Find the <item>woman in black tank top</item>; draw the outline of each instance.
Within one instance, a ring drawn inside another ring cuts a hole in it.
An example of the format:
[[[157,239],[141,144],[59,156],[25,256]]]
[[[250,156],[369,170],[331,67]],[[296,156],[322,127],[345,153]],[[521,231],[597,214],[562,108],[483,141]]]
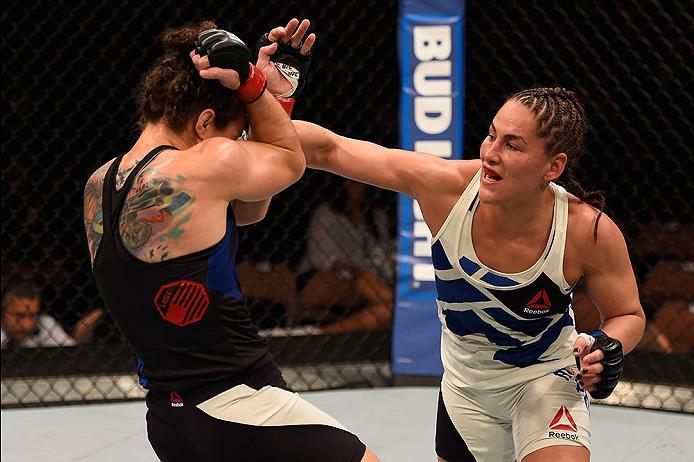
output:
[[[161,38],[166,52],[145,75],[139,89],[141,135],[131,150],[95,171],[85,189],[85,220],[95,279],[107,308],[135,354],[140,384],[147,389],[148,438],[161,461],[205,461],[226,460],[377,461],[355,435],[345,430],[339,423],[290,391],[251,317],[236,276],[237,226],[262,220],[272,196],[300,179],[306,164],[290,119],[266,89],[285,92],[287,85],[268,58],[278,46],[273,44],[261,50],[258,68],[248,62],[251,53],[238,38],[208,22],[168,30]],[[301,44],[309,24],[292,19],[286,28],[273,29],[271,40],[288,39],[298,46],[282,45],[297,55],[306,55],[314,42],[313,34]],[[254,143],[238,140],[249,121],[253,129]]]

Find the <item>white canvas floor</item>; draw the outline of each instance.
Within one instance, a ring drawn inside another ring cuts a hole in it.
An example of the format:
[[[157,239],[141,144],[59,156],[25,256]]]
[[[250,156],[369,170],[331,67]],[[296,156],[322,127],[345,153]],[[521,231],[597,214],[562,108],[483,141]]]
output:
[[[144,417],[146,408],[143,401],[136,402],[5,410],[1,412],[1,446],[0,457],[3,462],[22,462],[26,461],[59,462],[94,461],[103,462],[153,462],[157,459],[146,438]],[[356,434],[385,462],[418,462],[435,461],[433,436],[438,389],[429,387],[415,388],[392,388],[311,392],[300,393],[303,397],[335,417]],[[600,405],[592,405],[592,460],[599,462],[684,462],[694,460],[694,415]]]

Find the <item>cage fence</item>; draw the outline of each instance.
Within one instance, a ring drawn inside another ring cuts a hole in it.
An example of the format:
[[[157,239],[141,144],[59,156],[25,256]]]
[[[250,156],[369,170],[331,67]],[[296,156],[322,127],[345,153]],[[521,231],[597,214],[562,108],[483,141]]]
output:
[[[156,37],[164,28],[210,18],[251,44],[268,29],[293,17],[310,17],[318,37],[306,92],[297,103],[295,118],[314,121],[339,133],[393,147],[398,145],[398,98],[400,81],[396,41],[397,1],[306,1],[297,9],[288,2],[269,0],[261,7],[209,1],[165,3],[143,2],[73,2],[41,0],[30,4],[10,0],[2,10],[2,294],[20,279],[34,281],[40,293],[43,320],[56,328],[40,348],[20,348],[2,340],[2,407],[142,398],[129,349],[106,312],[100,317],[90,335],[72,344],[84,316],[103,305],[91,275],[81,216],[83,188],[87,178],[100,165],[128,149],[135,136],[136,115],[132,92],[141,74],[157,55]],[[692,119],[687,114],[692,106],[692,14],[685,1],[587,1],[582,2],[510,1],[467,2],[465,17],[465,158],[475,157],[493,114],[506,95],[528,86],[564,86],[575,90],[586,104],[590,126],[588,152],[576,172],[586,188],[606,191],[606,212],[625,233],[649,325],[640,347],[628,358],[623,381],[607,404],[694,412],[694,257],[692,213]],[[266,220],[241,231],[238,274],[253,317],[277,357],[289,384],[297,390],[391,385],[389,368],[396,236],[395,194],[310,170],[301,181],[274,198]],[[599,314],[579,289],[575,300],[577,326],[584,331],[600,324]]]

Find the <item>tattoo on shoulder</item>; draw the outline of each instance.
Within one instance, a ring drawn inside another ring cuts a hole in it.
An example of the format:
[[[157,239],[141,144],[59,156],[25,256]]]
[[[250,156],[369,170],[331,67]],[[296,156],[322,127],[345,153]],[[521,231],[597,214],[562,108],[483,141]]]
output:
[[[103,219],[102,200],[104,177],[107,170],[111,162],[109,162],[94,172],[85,185],[84,194],[84,223],[92,264],[103,234]]]
[[[174,178],[159,176],[149,176],[157,172],[148,170],[148,174],[138,177],[126,201],[120,216],[120,234],[125,247],[134,255],[146,261],[162,261],[169,258],[169,245],[180,238],[185,232],[185,224],[191,217],[194,198],[183,190],[184,176],[178,175]]]
[[[139,163],[139,161],[135,161],[133,165],[125,169],[119,169],[116,175],[116,188],[117,190],[121,189],[125,182],[128,176]]]
[[[194,197],[182,189],[186,178],[180,174],[170,178],[164,175],[158,175],[158,168],[148,168],[140,174],[129,192],[120,216],[119,224],[122,241],[126,248],[136,257],[148,262],[163,261],[170,258],[170,246],[185,234],[185,224],[191,219]],[[109,162],[93,173],[85,185],[84,196],[84,223],[92,264],[103,235],[103,188],[105,174],[111,163]],[[134,166],[117,172],[116,184],[117,188],[122,187]]]

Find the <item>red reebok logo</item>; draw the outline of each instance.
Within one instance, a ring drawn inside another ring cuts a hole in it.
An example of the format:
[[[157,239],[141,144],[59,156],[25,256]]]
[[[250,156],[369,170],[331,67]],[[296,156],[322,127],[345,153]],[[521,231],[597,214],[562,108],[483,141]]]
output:
[[[547,293],[545,289],[541,289],[528,303],[526,306],[527,308],[536,309],[547,309],[551,307],[551,302]]]
[[[569,411],[565,406],[561,406],[550,423],[548,427],[552,430],[564,430],[568,431],[577,432],[577,427],[575,422]]]
[[[170,397],[171,407],[183,407],[184,405],[183,401],[179,394],[175,391],[171,391],[170,393]]]

